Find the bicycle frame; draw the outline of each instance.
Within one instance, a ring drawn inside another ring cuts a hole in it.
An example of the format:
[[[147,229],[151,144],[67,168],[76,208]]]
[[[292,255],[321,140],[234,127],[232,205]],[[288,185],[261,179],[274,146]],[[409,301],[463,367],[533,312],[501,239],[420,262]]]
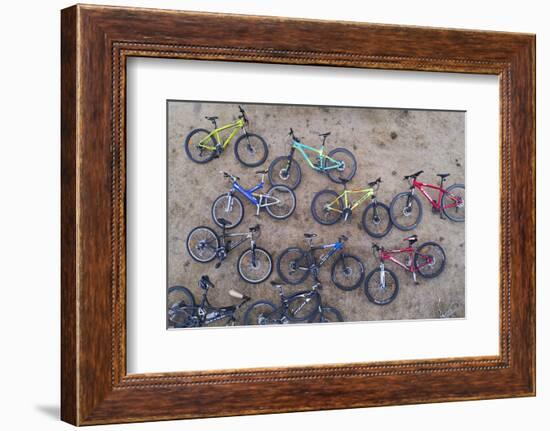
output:
[[[235,317],[234,317],[236,310],[249,300],[245,298],[241,303],[236,306],[222,307],[216,307],[211,304],[210,303],[207,297],[207,291],[203,292],[201,301],[200,305],[196,307],[197,314],[201,323],[202,324],[207,325],[217,321],[229,318],[228,324],[235,322]],[[209,317],[209,313],[217,313],[216,316]]]
[[[316,267],[320,267],[336,253],[344,248],[344,242],[340,241],[331,244],[315,246],[310,247],[310,252],[316,250],[324,250],[329,249],[328,253],[322,256],[318,263],[316,263]]]
[[[413,179],[411,189],[414,193],[414,189],[418,189],[425,197],[435,210],[440,211],[442,208],[442,202],[443,196],[447,190],[442,187],[426,183]],[[427,188],[438,191],[437,201],[430,196],[425,189]],[[453,203],[446,205],[444,209],[454,208],[459,204],[455,198],[451,197]]]
[[[232,182],[232,187],[230,192],[239,192],[243,196],[251,203],[256,206],[260,206],[260,201],[256,198],[260,196],[254,192],[256,192],[264,187],[265,183],[264,178],[255,186],[249,189],[246,189],[243,187],[236,181]]]
[[[418,272],[418,268],[414,265],[414,256],[416,252],[414,248],[411,246],[403,249],[385,250],[380,250],[380,260],[382,264],[386,261],[390,261],[396,264],[402,268],[406,271],[414,274]],[[408,265],[402,262],[394,256],[400,254],[408,254]],[[419,266],[421,268],[430,264],[432,257],[420,254],[422,256],[426,258],[426,262]]]
[[[336,205],[339,200],[343,198],[344,202],[344,209],[351,209],[352,211],[358,206],[366,200],[370,198],[374,195],[374,188],[365,188],[367,189],[355,190],[345,190],[336,198],[328,204],[328,209],[339,213],[343,213],[343,211],[337,208],[333,207],[333,205]],[[360,193],[364,194],[360,198],[355,201],[351,203],[350,195],[355,195]]]
[[[245,242],[250,239],[251,239],[251,234],[249,233],[227,233],[223,232],[221,236],[221,242],[220,247],[223,247],[225,250],[226,244],[226,238],[241,238],[235,243],[231,243],[231,245],[229,249],[227,249],[227,253],[238,247]]]
[[[335,169],[339,169],[343,166],[343,162],[336,160],[329,156],[325,154],[323,145],[320,150],[309,146],[304,144],[300,142],[295,139],[292,139],[291,155],[293,155],[294,150],[298,150],[304,159],[310,167],[316,170],[325,172],[326,171]],[[310,157],[306,152],[314,153],[318,156],[320,162],[319,167],[312,162]],[[327,166],[327,161],[331,162],[331,164]]]
[[[211,132],[198,143],[198,146],[205,149],[211,151],[213,151],[217,148],[207,144],[210,140],[212,136],[214,136],[218,145],[225,149],[235,136],[242,128],[246,134],[245,122],[244,119],[240,118],[233,122],[215,129]],[[228,129],[232,129],[231,133],[227,137],[222,143],[220,132]]]

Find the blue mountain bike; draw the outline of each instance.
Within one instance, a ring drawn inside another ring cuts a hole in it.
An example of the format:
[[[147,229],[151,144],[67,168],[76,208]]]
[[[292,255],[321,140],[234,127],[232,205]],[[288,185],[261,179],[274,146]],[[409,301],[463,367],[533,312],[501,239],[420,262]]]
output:
[[[288,284],[296,285],[304,282],[310,273],[317,283],[320,269],[328,260],[336,254],[344,249],[345,243],[348,239],[345,235],[340,236],[337,242],[330,244],[315,246],[312,244],[313,240],[317,235],[313,233],[305,233],[304,236],[307,242],[308,246],[307,250],[297,247],[291,247],[283,251],[278,258],[276,266],[279,277]],[[331,279],[337,288],[345,291],[349,291],[358,288],[363,280],[365,273],[365,269],[361,260],[356,256],[347,253],[341,252],[334,262],[331,269]],[[318,257],[314,254],[326,252]]]
[[[256,171],[257,174],[261,175],[261,182],[248,190],[239,184],[240,178],[223,171],[224,178],[228,178],[231,182],[231,189],[226,193],[217,197],[212,206],[211,212],[214,223],[220,227],[227,229],[233,228],[239,225],[243,219],[244,215],[244,207],[240,195],[256,207],[256,215],[259,215],[260,209],[265,209],[271,217],[281,220],[290,217],[296,208],[296,197],[293,191],[289,187],[282,185],[277,185],[272,187],[265,193],[259,192],[265,186],[265,176],[268,170]],[[220,220],[224,220],[225,225],[223,227]]]

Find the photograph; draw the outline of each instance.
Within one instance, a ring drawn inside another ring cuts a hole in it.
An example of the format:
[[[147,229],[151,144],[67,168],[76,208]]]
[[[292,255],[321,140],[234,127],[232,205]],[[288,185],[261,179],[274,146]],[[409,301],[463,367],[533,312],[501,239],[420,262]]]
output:
[[[465,176],[465,111],[416,109],[409,107],[374,107],[322,106],[229,101],[166,100],[167,197],[167,273],[166,320],[168,329],[257,325],[306,324],[433,319],[453,319],[466,317],[465,236],[466,201]]]

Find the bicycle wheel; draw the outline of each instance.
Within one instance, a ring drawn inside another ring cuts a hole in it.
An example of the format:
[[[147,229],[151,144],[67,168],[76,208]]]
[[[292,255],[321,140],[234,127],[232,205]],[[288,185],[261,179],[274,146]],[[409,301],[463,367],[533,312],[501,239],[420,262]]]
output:
[[[331,169],[327,171],[328,177],[334,182],[338,183],[342,183],[341,178],[349,181],[353,178],[356,172],[357,168],[357,163],[355,158],[353,154],[348,150],[344,148],[338,148],[329,152],[328,156],[338,161],[343,162],[343,167],[336,169]]]
[[[246,311],[243,318],[243,325],[269,325],[282,323],[280,322],[281,313],[279,309],[272,303],[268,301],[258,301],[251,305]]]
[[[256,247],[254,252],[250,249],[244,251],[239,257],[237,265],[238,272],[241,278],[245,281],[252,284],[257,284],[266,280],[271,274],[273,267],[272,257],[266,250]]]
[[[397,277],[391,270],[387,269],[382,273],[380,268],[377,268],[369,273],[365,281],[365,285],[364,287],[365,293],[368,299],[375,304],[380,305],[386,305],[392,302],[396,298],[399,289],[399,285]]]
[[[387,235],[391,230],[393,226],[390,215],[390,210],[388,206],[379,202],[371,202],[365,209],[362,219],[362,225],[366,232],[372,237],[377,238],[381,238]]]
[[[321,311],[316,318],[313,319],[313,322],[321,323],[325,323],[344,322],[344,319],[340,311],[334,307],[328,306],[322,306]]]
[[[345,291],[350,291],[358,288],[363,280],[365,271],[364,266],[360,259],[356,256],[342,253],[334,263],[333,263],[331,271],[331,278],[336,287]]]
[[[286,283],[294,285],[302,283],[307,277],[309,273],[309,265],[307,256],[305,251],[296,247],[285,249],[278,258],[276,266],[279,277]]]
[[[211,209],[212,218],[215,224],[221,228],[223,228],[222,224],[219,220],[223,218],[228,222],[225,226],[227,230],[233,228],[240,224],[244,216],[244,208],[242,202],[238,196],[231,196],[227,194],[219,196],[214,202]]]
[[[271,188],[264,197],[265,209],[271,217],[282,220],[291,216],[296,207],[296,197],[293,191],[285,185],[278,185]]]
[[[463,184],[454,184],[446,190],[443,196],[442,201],[442,209],[445,215],[451,220],[457,222],[464,222],[465,218],[465,188]]]
[[[301,182],[301,169],[299,164],[294,159],[288,169],[288,156],[279,156],[270,163],[268,170],[268,177],[271,185],[284,185],[288,187],[292,190],[295,190]]]
[[[343,213],[343,204],[341,199],[339,199],[339,195],[334,191],[326,189],[328,190],[322,190],[315,194],[311,204],[311,212],[314,219],[319,223],[325,225],[332,225],[339,221]]]
[[[446,256],[442,247],[438,244],[434,242],[426,242],[418,247],[415,252],[414,261],[415,267],[420,274],[421,275],[426,278],[434,278],[441,274],[445,266],[446,260]]]
[[[193,229],[189,234],[186,241],[186,244],[188,252],[193,259],[201,263],[206,263],[212,261],[216,256],[217,251],[219,247],[219,239],[215,232],[208,227],[200,226]]]
[[[315,291],[308,291],[295,294],[289,300],[287,304],[286,316],[290,322],[303,322],[311,319],[319,312],[320,300],[320,295]]]
[[[186,288],[182,286],[169,287],[167,294],[167,323],[169,327],[181,328],[195,326],[196,319],[193,318],[195,311],[195,302],[192,293]]]
[[[262,165],[268,157],[268,148],[264,139],[260,136],[256,134],[247,133],[238,138],[235,144],[234,149],[235,156],[239,162],[248,167],[256,167]]]
[[[215,151],[209,150],[198,145],[202,142],[209,147],[216,147],[217,143],[213,135],[208,140],[208,136],[211,132],[205,129],[200,128],[192,131],[187,135],[184,146],[186,154],[193,162],[201,164],[207,163],[213,159],[215,155]]]
[[[393,199],[390,205],[390,216],[393,224],[399,229],[405,231],[411,230],[418,226],[422,219],[422,205],[418,197],[408,192],[403,192],[396,195]]]

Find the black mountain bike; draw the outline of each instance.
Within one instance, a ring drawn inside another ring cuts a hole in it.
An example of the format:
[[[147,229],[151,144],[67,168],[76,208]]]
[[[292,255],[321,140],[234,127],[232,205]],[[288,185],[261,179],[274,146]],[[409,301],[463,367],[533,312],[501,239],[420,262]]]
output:
[[[295,285],[303,283],[310,273],[317,283],[320,268],[333,256],[339,251],[343,249],[345,242],[349,239],[344,235],[340,236],[336,243],[316,246],[313,246],[312,241],[317,235],[313,233],[304,233],[308,246],[307,251],[297,247],[291,247],[283,251],[277,260],[277,271],[280,278],[289,284]],[[342,252],[334,262],[331,269],[331,279],[335,286],[344,291],[349,291],[358,288],[363,280],[365,272],[364,266],[361,260],[356,256]],[[324,249],[329,251],[325,254],[320,256],[318,259],[314,256],[315,252],[322,252]]]
[[[237,269],[240,276],[244,281],[253,284],[257,284],[266,280],[271,274],[273,267],[273,261],[269,252],[262,248],[256,246],[256,240],[260,235],[260,225],[251,226],[248,232],[244,233],[226,233],[226,227],[227,221],[223,218],[217,220],[222,226],[222,232],[219,236],[214,230],[205,226],[200,226],[193,229],[189,234],[186,241],[187,249],[191,257],[196,261],[202,263],[207,263],[217,258],[216,268],[218,268],[227,257],[230,252],[248,240],[250,241],[250,247],[241,254],[237,262]]]
[[[301,322],[316,323],[343,322],[344,320],[340,311],[333,307],[327,306],[322,303],[321,296],[319,292],[322,287],[321,283],[317,282],[312,286],[311,290],[302,291],[288,296],[283,293],[283,282],[271,281],[271,285],[278,290],[281,305],[277,306],[271,302],[266,300],[260,300],[251,305],[245,312],[243,322],[246,325],[267,325],[293,323]]]
[[[236,321],[235,315],[237,311],[250,300],[250,297],[246,296],[235,290],[229,290],[229,295],[241,300],[240,304],[221,307],[216,307],[210,304],[207,297],[209,289],[215,286],[205,274],[199,281],[199,286],[203,291],[201,301],[197,306],[194,297],[190,290],[182,286],[175,286],[168,289],[167,306],[167,321],[168,327],[181,328],[200,327],[209,325],[223,320],[226,326],[234,325]]]

